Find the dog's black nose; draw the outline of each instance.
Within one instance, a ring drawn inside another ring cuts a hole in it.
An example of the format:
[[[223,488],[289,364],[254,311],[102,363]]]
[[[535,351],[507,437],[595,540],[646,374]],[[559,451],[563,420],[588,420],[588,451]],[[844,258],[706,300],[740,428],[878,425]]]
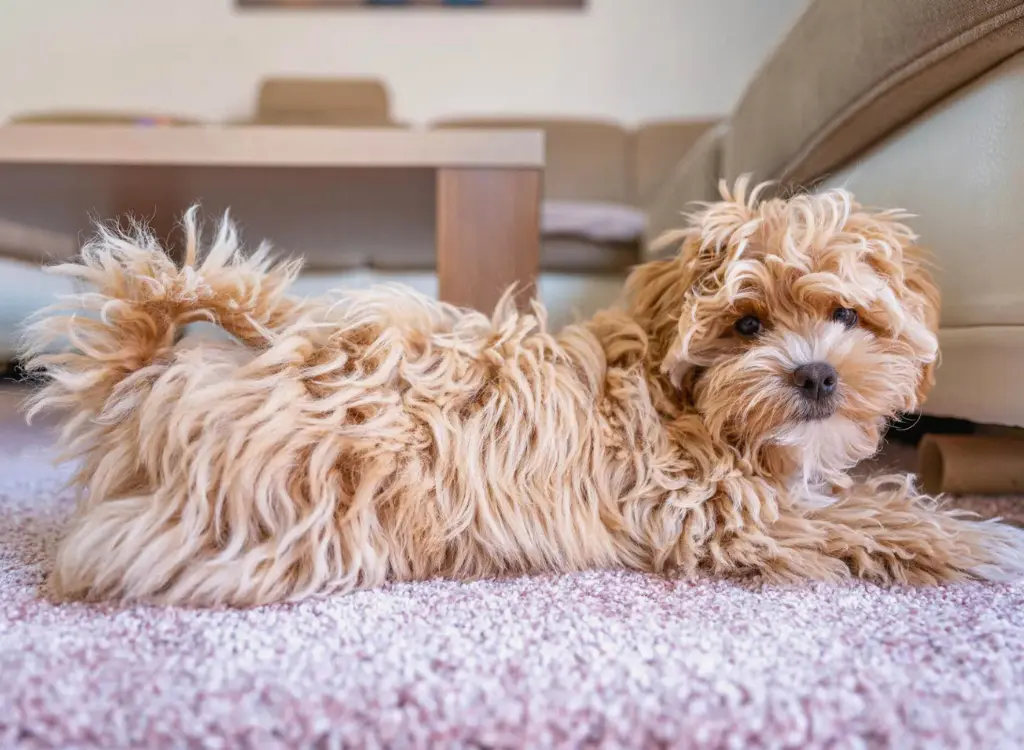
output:
[[[839,377],[837,371],[830,364],[823,362],[815,362],[799,366],[793,373],[793,383],[807,399],[814,401],[820,401],[826,399],[834,393],[838,383]]]

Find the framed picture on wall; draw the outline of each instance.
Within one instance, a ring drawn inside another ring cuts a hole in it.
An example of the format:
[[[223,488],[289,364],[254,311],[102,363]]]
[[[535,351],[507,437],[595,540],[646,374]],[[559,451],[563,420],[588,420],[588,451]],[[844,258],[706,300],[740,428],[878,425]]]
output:
[[[290,7],[297,8],[346,8],[385,7],[478,7],[507,8],[511,7],[530,8],[583,8],[587,0],[236,0],[237,4],[244,7],[257,7],[286,9]]]

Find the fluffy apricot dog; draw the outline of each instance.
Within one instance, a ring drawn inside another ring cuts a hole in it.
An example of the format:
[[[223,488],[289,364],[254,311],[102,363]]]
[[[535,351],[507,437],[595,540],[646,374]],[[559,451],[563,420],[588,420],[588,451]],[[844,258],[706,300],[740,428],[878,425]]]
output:
[[[691,226],[665,239],[680,246],[678,256],[641,265],[630,277],[620,306],[555,334],[547,332],[541,307],[520,315],[508,295],[492,316],[450,307],[402,288],[378,288],[317,301],[288,295],[299,263],[272,264],[264,247],[247,258],[226,218],[209,248],[202,252],[194,210],[185,217],[187,248],[183,266],[172,261],[144,229],[124,234],[103,227],[75,263],[55,267],[90,287],[32,324],[24,360],[44,381],[30,409],[62,411],[65,454],[80,461],[75,483],[85,490],[56,555],[51,588],[65,598],[130,600],[201,606],[248,606],[435,576],[463,578],[616,566],[668,574],[761,574],[771,579],[848,579],[924,584],[973,578],[1015,578],[1024,568],[1023,532],[998,523],[971,520],[918,494],[905,475],[854,481],[848,470],[877,450],[888,418],[917,408],[931,384],[937,356],[938,294],[903,214],[865,210],[844,190],[766,200],[743,181],[691,217]],[[197,321],[212,321],[234,338],[185,336],[182,328]]]

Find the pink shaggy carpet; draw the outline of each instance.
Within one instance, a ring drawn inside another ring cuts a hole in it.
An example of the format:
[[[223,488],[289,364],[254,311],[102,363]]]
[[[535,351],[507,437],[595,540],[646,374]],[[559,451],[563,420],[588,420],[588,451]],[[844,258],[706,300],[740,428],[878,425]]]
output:
[[[48,464],[46,432],[29,432],[8,418],[0,420],[0,748],[550,747],[813,748],[1018,748],[1024,746],[1024,586],[965,585],[919,590],[849,586],[765,587],[749,582],[674,582],[636,574],[605,572],[472,583],[432,582],[251,611],[215,611],[52,604],[40,588],[70,504],[59,473]]]

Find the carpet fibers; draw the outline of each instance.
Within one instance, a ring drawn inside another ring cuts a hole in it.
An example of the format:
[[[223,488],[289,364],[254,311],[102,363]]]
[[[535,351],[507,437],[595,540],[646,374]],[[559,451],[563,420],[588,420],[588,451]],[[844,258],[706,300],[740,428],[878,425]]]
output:
[[[1024,585],[963,585],[929,589],[881,589],[868,585],[768,587],[752,582],[679,582],[620,571],[470,583],[432,582],[248,611],[217,611],[52,604],[41,586],[71,501],[60,485],[68,474],[49,465],[46,430],[28,431],[8,416],[0,421],[0,748],[551,747],[808,748],[1020,748],[1024,742]],[[1009,515],[1014,499],[984,502],[984,510]]]

